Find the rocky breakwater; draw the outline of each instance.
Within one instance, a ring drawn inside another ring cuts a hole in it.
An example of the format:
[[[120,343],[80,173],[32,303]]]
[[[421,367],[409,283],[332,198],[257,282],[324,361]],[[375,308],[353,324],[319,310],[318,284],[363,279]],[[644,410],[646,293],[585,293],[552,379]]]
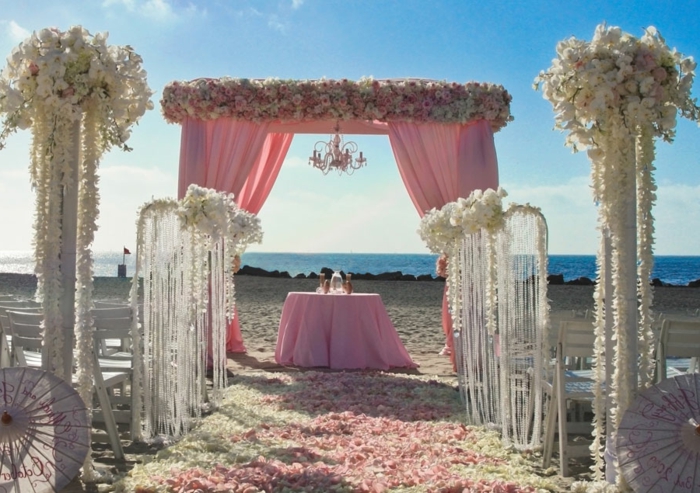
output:
[[[420,275],[404,274],[399,270],[394,272],[386,272],[378,274],[350,272],[353,280],[401,281],[444,281],[444,278],[438,276],[434,277],[429,274]],[[236,275],[245,275],[262,277],[281,278],[292,278],[289,272],[276,270],[270,271],[261,268],[244,265]],[[319,279],[319,274],[312,272],[307,275],[302,272],[292,277],[296,279]],[[334,272],[331,268],[323,267],[320,271],[321,274],[325,274],[326,279],[330,279]],[[341,275],[345,278],[347,273],[340,271]]]
[[[548,285],[566,285],[589,286],[594,286],[597,282],[587,277],[580,277],[576,279],[565,281],[563,274],[551,274],[547,276]],[[680,285],[663,282],[660,278],[655,278],[650,281],[650,284],[656,287],[681,287],[700,288],[700,279],[691,281],[686,285]]]

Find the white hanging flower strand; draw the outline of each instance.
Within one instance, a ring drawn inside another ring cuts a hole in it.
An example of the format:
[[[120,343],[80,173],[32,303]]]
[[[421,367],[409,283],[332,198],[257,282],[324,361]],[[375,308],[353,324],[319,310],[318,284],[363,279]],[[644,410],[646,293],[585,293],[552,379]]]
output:
[[[587,149],[592,165],[593,196],[599,205],[599,220],[602,239],[597,261],[598,275],[595,297],[597,337],[595,363],[598,384],[594,404],[595,441],[591,447],[596,459],[596,479],[602,480],[604,436],[605,399],[602,392],[606,317],[616,335],[613,380],[608,387],[612,406],[610,412],[615,430],[638,385],[643,387],[651,384],[652,350],[651,314],[652,292],[649,281],[653,263],[653,217],[651,211],[655,198],[656,186],[653,179],[654,137],[670,142],[674,139],[677,113],[693,121],[699,121],[700,109],[690,94],[697,64],[693,59],[669,48],[656,29],[650,26],[640,39],[623,32],[619,27],[597,26],[592,42],[570,38],[557,44],[557,56],[548,70],[541,72],[535,81],[535,86],[554,107],[556,128],[567,132],[566,144],[575,150]],[[628,365],[626,348],[632,343],[624,329],[637,310],[635,299],[640,299],[637,349],[640,355],[638,383],[632,385],[625,376]],[[630,239],[625,224],[629,217],[624,213],[635,206],[623,190],[630,190],[632,196],[636,195],[637,251],[627,251],[625,244]],[[605,236],[609,236],[611,272],[607,273],[603,258],[606,244]],[[629,293],[626,282],[632,275],[637,277],[637,293]],[[637,258],[637,272],[629,272],[627,259],[631,254]],[[604,299],[612,297],[611,312],[605,310]],[[605,280],[610,277],[612,292],[606,292]]]

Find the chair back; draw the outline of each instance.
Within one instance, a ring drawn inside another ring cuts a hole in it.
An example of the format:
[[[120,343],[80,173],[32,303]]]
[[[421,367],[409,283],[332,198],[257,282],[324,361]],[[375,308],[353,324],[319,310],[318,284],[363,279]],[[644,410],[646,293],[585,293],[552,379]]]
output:
[[[43,314],[39,313],[34,313],[14,311],[6,311],[9,321],[9,327],[12,341],[11,354],[12,361],[17,363],[17,365],[22,366],[42,367],[42,353],[44,349],[41,324],[43,320]]]
[[[565,358],[569,357],[586,358],[594,355],[595,333],[593,319],[576,319],[574,320],[566,320],[561,322],[558,343],[558,347],[561,351],[561,357]]]
[[[691,358],[688,367],[688,372],[697,371],[697,361],[700,356],[700,320],[695,321],[667,318],[663,320],[657,348],[657,382],[667,378],[668,368],[667,358]]]
[[[14,311],[28,312],[35,313],[41,313],[42,311],[41,305],[37,306],[23,306],[27,302],[21,302],[14,306],[8,302],[0,302],[0,332],[5,331],[9,337],[10,333],[9,320],[6,312],[9,310]]]
[[[11,295],[0,295],[0,302],[9,301],[16,301],[18,300],[15,296]]]
[[[662,324],[660,343],[663,347],[663,351],[666,357],[700,357],[700,320],[696,321],[665,319]]]
[[[131,339],[132,311],[130,306],[124,305],[120,307],[92,309],[94,328],[95,326],[94,338],[96,353],[100,356],[108,356],[112,357],[115,353],[128,353],[131,349]]]
[[[102,319],[117,318],[132,318],[132,308],[128,305],[122,305],[120,306],[107,307],[99,308],[95,308],[90,311],[92,315],[94,320]]]

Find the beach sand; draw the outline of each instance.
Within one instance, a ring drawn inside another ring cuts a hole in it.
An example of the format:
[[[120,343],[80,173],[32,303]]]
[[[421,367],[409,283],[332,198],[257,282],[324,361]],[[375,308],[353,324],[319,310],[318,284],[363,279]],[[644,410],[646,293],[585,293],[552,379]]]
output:
[[[433,281],[371,281],[355,280],[352,285],[357,293],[379,293],[398,334],[414,361],[420,365],[418,372],[431,375],[453,375],[449,358],[438,355],[445,342],[441,324],[441,304],[445,282]],[[274,363],[274,353],[282,307],[288,292],[312,292],[317,288],[318,280],[273,278],[236,275],[236,298],[242,334],[248,352],[244,355],[229,355],[229,366],[236,372],[258,369],[277,371],[292,370]],[[553,331],[557,330],[559,320],[572,317],[575,311],[580,314],[593,308],[593,286],[549,285],[548,290]],[[653,312],[675,317],[695,317],[700,307],[700,288],[674,287],[656,287],[654,291]],[[131,279],[98,276],[95,280],[94,299],[108,301],[127,301],[131,286]],[[34,276],[18,274],[0,274],[0,294],[12,294],[19,297],[32,298],[37,285]]]
[[[352,282],[356,292],[370,292],[380,294],[398,334],[414,361],[420,365],[416,370],[397,369],[392,371],[456,377],[448,357],[438,355],[445,342],[441,324],[441,310],[444,282],[432,281],[357,281]],[[299,369],[282,366],[274,362],[274,353],[282,307],[288,292],[313,292],[319,281],[310,279],[292,279],[236,276],[236,298],[243,338],[248,350],[247,354],[229,354],[228,366],[236,374],[257,371],[300,371]],[[582,314],[593,308],[593,286],[551,285],[548,289],[553,335],[560,320]],[[667,316],[697,319],[700,308],[700,288],[658,287],[654,289],[654,312]],[[130,279],[106,278],[95,278],[94,300],[111,301],[127,301],[131,285]],[[93,455],[99,465],[125,471],[139,458],[139,454],[154,454],[156,449],[150,450],[146,444],[131,444],[125,450],[128,458],[125,463],[114,460],[109,448],[97,447]],[[10,294],[23,298],[32,298],[36,288],[36,280],[33,276],[16,274],[0,274],[0,294]],[[573,477],[560,479],[562,491],[566,491],[574,479],[590,479],[590,460],[584,458],[571,466]],[[64,491],[71,492],[97,491],[95,485],[82,485],[77,479]],[[545,474],[554,474],[556,469],[551,469]],[[554,466],[558,459],[555,454]]]

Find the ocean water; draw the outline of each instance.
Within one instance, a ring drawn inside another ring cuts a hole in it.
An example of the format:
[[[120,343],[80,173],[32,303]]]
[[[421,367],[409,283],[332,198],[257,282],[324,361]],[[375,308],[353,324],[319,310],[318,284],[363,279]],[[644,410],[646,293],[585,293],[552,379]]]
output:
[[[405,274],[421,275],[426,274],[434,275],[436,255],[424,254],[367,254],[345,253],[261,253],[251,252],[243,255],[241,264],[258,267],[267,270],[287,271],[291,275],[317,273],[324,267],[348,272],[377,274],[385,272],[400,271]],[[677,285],[686,285],[693,280],[700,279],[700,256],[655,256],[655,262],[652,278],[658,278],[667,283]],[[565,281],[582,277],[595,278],[595,255],[549,255],[549,274],[563,274]],[[134,271],[135,258],[134,254],[124,256],[119,252],[96,252],[95,257],[95,276],[117,277],[117,265],[125,261],[127,268],[127,275],[131,276]],[[25,251],[6,252],[0,252],[0,273],[33,273],[32,253]]]

